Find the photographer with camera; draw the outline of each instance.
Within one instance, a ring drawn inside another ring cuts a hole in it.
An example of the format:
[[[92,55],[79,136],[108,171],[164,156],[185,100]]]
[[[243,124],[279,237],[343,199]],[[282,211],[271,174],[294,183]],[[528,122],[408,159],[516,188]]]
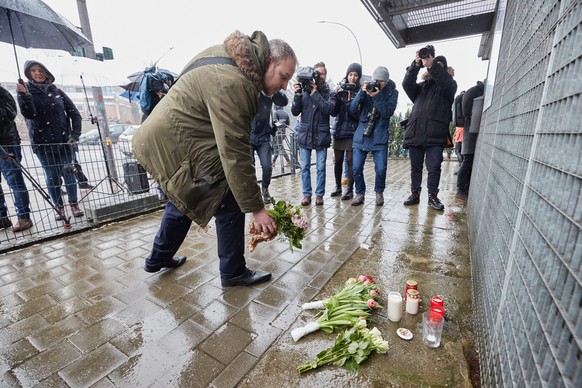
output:
[[[337,118],[333,124],[332,129],[333,136],[332,147],[334,151],[334,174],[336,185],[336,190],[330,194],[332,197],[341,196],[342,200],[353,199],[353,183],[352,154],[353,137],[357,126],[358,118],[350,113],[350,104],[361,87],[360,82],[362,74],[362,66],[358,63],[352,63],[347,68],[346,75],[336,87],[334,91],[336,95],[336,102]],[[341,183],[344,160],[347,164],[348,187],[342,196],[342,190]]]
[[[376,194],[375,204],[381,207],[384,203],[383,194],[386,182],[390,118],[394,113],[397,105],[398,95],[395,83],[389,79],[389,72],[386,67],[380,66],[374,70],[371,81],[364,81],[362,87],[351,103],[350,108],[351,114],[359,118],[358,125],[353,138],[353,166],[356,195],[350,205],[355,206],[363,205],[366,188],[363,173],[364,166],[367,155],[371,152],[373,156],[375,175],[375,181],[374,190]]]
[[[453,79],[454,70],[447,65],[446,57],[442,56],[435,57],[435,50],[431,44],[417,51],[414,61],[407,69],[402,85],[407,95],[414,104],[405,128],[404,148],[408,148],[411,166],[411,194],[404,202],[405,206],[417,205],[420,201],[423,165],[425,161],[428,172],[427,186],[429,195],[428,205],[437,210],[444,210],[444,206],[438,197],[443,151],[450,137],[449,126],[452,116],[452,107],[458,83]],[[427,69],[423,82],[417,83],[418,74],[422,67]]]
[[[75,105],[68,96],[54,84],[55,78],[44,65],[36,61],[26,61],[24,68],[25,77],[29,80],[26,84],[17,83],[17,97],[21,112],[26,120],[33,151],[41,163],[45,174],[48,192],[54,205],[58,210],[54,220],[66,220],[63,200],[61,190],[61,177],[63,178],[71,211],[74,217],[80,217],[84,215],[77,203],[77,182],[74,171],[74,167],[65,169],[67,165],[72,166],[73,160],[73,151],[81,133],[81,116]]]
[[[293,86],[295,94],[291,110],[294,116],[301,114],[301,121],[297,133],[297,139],[300,152],[302,185],[304,197],[300,205],[308,207],[311,203],[312,191],[310,167],[312,150],[316,150],[316,167],[317,171],[316,186],[316,205],[320,207],[324,203],[323,198],[325,191],[327,150],[331,143],[330,116],[336,116],[336,96],[331,91],[326,81],[327,72],[324,62],[319,62],[313,67],[302,67],[297,70],[297,82]]]
[[[271,197],[269,191],[269,187],[272,176],[272,167],[271,160],[272,156],[271,137],[276,130],[272,123],[271,111],[273,103],[283,106],[288,105],[288,96],[280,90],[271,97],[267,96],[263,93],[260,94],[258,110],[251,124],[250,141],[251,146],[250,150],[253,163],[255,159],[254,154],[256,152],[260,162],[262,171],[261,188],[262,197],[265,204],[271,203]]]

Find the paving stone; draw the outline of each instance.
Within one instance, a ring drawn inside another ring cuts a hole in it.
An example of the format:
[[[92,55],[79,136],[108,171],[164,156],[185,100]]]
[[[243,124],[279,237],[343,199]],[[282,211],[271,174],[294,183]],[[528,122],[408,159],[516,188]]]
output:
[[[59,374],[68,385],[72,387],[87,387],[98,381],[106,376],[126,361],[127,357],[116,348],[109,344],[105,344],[99,348],[85,355],[81,358],[60,371]]]
[[[68,340],[84,353],[90,352],[102,345],[127,329],[127,328],[117,321],[109,318],[97,322],[78,331],[74,334],[70,336]]]
[[[76,360],[81,356],[80,352],[71,344],[64,342],[54,347],[35,355],[13,369],[14,374],[22,386],[30,386],[61,370]]]
[[[251,369],[257,363],[257,358],[245,352],[241,352],[228,366],[211,382],[210,387],[221,388],[225,388],[236,387],[238,383]]]

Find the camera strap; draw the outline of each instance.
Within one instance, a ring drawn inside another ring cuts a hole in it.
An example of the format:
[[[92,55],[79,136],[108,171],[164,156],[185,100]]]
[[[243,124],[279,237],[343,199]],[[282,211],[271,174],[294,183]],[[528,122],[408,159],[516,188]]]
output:
[[[237,66],[234,60],[229,57],[205,57],[207,58],[202,58],[194,62],[185,68],[178,77],[181,77],[190,71],[198,67],[207,65],[212,64],[224,64],[231,65],[236,67]]]

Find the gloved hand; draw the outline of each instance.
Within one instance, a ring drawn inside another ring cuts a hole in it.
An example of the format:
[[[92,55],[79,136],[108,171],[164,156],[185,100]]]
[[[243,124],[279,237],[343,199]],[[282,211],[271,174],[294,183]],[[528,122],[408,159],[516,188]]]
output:
[[[77,140],[75,138],[71,137],[70,137],[67,142],[68,145],[73,146],[77,144]]]

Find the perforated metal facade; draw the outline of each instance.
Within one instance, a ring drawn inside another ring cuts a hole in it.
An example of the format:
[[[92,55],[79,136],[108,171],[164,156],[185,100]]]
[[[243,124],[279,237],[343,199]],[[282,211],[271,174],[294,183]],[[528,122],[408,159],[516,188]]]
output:
[[[469,226],[472,254],[476,331],[481,364],[481,376],[484,386],[511,386],[582,387],[582,46],[582,1],[519,1],[507,0],[494,84],[489,86],[490,102],[483,115],[471,181],[469,204]]]

